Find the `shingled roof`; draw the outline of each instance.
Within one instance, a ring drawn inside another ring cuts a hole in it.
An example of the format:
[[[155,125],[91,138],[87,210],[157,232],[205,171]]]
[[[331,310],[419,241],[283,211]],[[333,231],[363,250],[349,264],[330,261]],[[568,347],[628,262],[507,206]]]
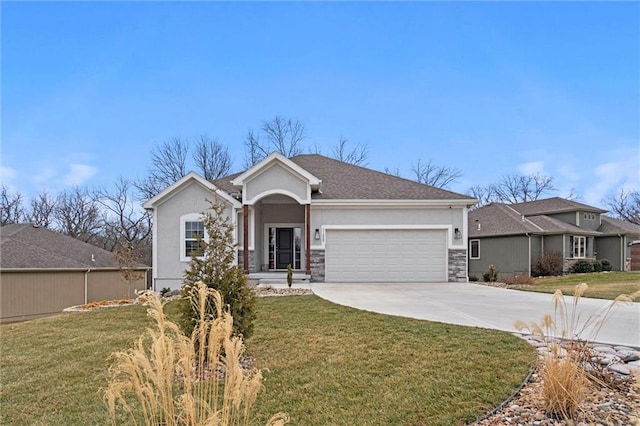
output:
[[[511,206],[517,211],[527,216],[531,215],[548,214],[559,213],[573,211],[581,211],[599,213],[605,213],[608,211],[574,201],[565,199],[560,197],[552,197],[554,198],[542,199],[533,201],[511,204]]]
[[[112,253],[74,238],[45,228],[37,227],[32,224],[12,224],[0,227],[0,268],[22,268],[35,269],[42,268],[75,269],[117,268],[119,266]]]
[[[470,212],[468,216],[469,220],[469,228],[468,232],[470,238],[490,236],[507,235],[519,235],[527,233],[542,233],[543,229],[506,204],[500,203],[493,203]]]
[[[604,235],[611,235],[626,234],[640,236],[640,225],[633,224],[633,223],[616,219],[602,215],[601,218],[601,224],[597,231],[601,232]]]
[[[555,197],[547,199],[515,204],[493,203],[470,212],[468,217],[469,221],[469,238],[509,235],[536,234],[571,234],[592,235],[596,236],[624,234],[633,235],[640,235],[640,226],[601,215],[601,224],[597,231],[591,231],[557,219],[546,214],[580,210],[579,211],[602,213],[607,211],[580,203]]]
[[[468,200],[472,203],[473,197],[438,188],[366,168],[354,165],[317,154],[306,154],[292,157],[289,159],[322,181],[321,190],[313,193],[311,198],[321,200]],[[230,193],[238,191],[230,182],[242,173],[238,173],[212,182],[219,188]]]

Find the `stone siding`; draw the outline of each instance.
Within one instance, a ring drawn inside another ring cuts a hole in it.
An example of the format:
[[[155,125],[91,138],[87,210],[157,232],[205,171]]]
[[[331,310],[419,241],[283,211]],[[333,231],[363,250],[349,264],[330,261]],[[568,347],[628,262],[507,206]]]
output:
[[[467,249],[448,249],[448,282],[468,282],[467,269]]]
[[[249,253],[249,272],[256,272],[255,267],[255,254],[254,250],[250,250]],[[238,266],[242,272],[244,269],[244,261],[243,250],[238,250]]]
[[[310,255],[311,281],[312,282],[325,282],[325,250],[313,250],[312,248]]]

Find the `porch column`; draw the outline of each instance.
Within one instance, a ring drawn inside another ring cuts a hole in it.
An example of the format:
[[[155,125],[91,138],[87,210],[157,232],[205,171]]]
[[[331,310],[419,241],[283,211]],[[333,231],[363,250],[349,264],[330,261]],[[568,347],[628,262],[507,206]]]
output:
[[[307,275],[310,275],[311,271],[310,266],[310,242],[311,238],[310,221],[310,204],[305,204],[305,217],[306,217],[305,221],[306,225],[305,235],[305,270]]]
[[[243,269],[245,274],[249,274],[249,205],[243,205]]]

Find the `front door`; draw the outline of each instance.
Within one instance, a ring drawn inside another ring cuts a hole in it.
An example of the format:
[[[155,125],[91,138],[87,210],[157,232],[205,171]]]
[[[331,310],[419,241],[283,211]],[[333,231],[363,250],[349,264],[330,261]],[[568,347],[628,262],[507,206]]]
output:
[[[276,269],[287,269],[288,265],[292,265],[294,268],[293,255],[294,254],[293,247],[293,228],[276,228],[276,260],[275,265]]]

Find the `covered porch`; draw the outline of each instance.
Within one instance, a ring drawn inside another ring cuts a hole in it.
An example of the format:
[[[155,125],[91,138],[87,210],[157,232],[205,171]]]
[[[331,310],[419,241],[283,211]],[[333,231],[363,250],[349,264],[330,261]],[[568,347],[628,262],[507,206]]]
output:
[[[238,212],[239,236],[238,263],[246,274],[250,274],[250,278],[270,278],[262,275],[270,275],[275,279],[286,278],[286,272],[290,264],[297,280],[310,276],[310,244],[313,237],[310,228],[310,204],[301,204],[296,200],[286,195],[280,194],[273,194],[260,199],[252,205],[243,205],[242,210]],[[245,246],[250,249],[244,251]]]

